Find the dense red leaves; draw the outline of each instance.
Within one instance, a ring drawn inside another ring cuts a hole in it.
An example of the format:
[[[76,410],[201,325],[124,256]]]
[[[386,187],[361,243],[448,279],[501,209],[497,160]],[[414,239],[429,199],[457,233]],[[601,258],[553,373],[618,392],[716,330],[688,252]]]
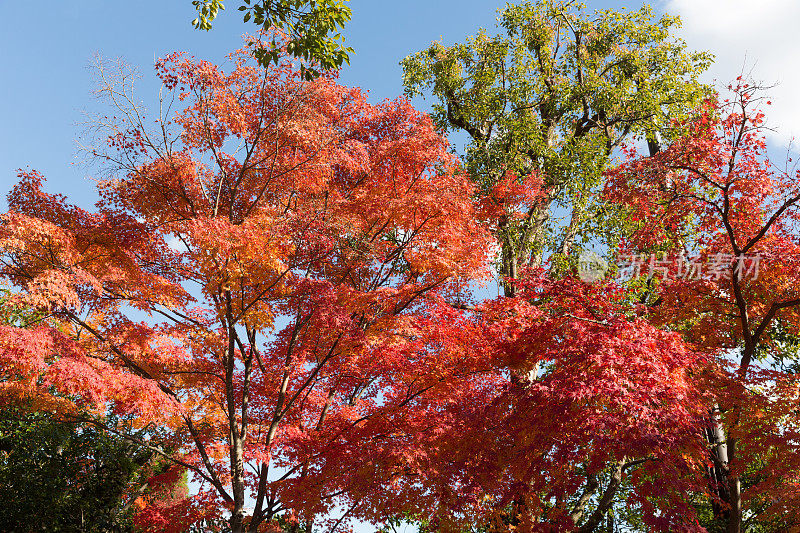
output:
[[[487,191],[483,191],[479,198],[480,216],[494,223],[499,219],[504,218],[514,220],[521,220],[525,218],[528,210],[546,199],[549,192],[545,189],[543,179],[539,173],[528,173],[522,178],[511,172],[507,172]]]
[[[720,104],[710,100],[697,119],[686,125],[686,134],[666,150],[652,157],[631,160],[612,172],[607,190],[608,197],[626,205],[636,226],[630,240],[623,245],[621,252],[664,251],[673,258],[684,252],[707,270],[716,263],[720,267],[715,275],[699,279],[686,276],[675,278],[664,280],[664,304],[654,311],[663,311],[662,321],[677,324],[700,321],[689,329],[695,340],[711,348],[733,348],[744,338],[736,294],[731,285],[740,257],[750,265],[757,260],[758,270],[740,268],[737,283],[751,323],[756,324],[767,315],[772,304],[795,299],[800,295],[800,238],[797,232],[800,174],[780,170],[766,157],[763,135],[763,114],[753,110],[752,91],[741,85],[736,89],[734,101]],[[779,311],[778,316],[793,316],[794,311],[789,308]]]
[[[524,527],[535,530],[572,529],[575,498],[593,478],[607,475],[609,465],[621,467],[625,480],[643,488],[626,496],[629,504],[651,509],[657,499],[662,513],[644,513],[649,525],[657,529],[678,525],[691,526],[692,514],[684,495],[689,488],[702,488],[702,481],[691,473],[703,456],[699,437],[705,400],[698,385],[707,366],[705,359],[683,342],[679,335],[654,328],[621,299],[618,289],[610,286],[589,287],[570,279],[554,282],[534,276],[522,282],[520,295],[488,302],[481,308],[482,320],[457,319],[440,310],[447,319],[420,337],[432,339],[441,359],[456,357],[464,361],[464,375],[474,377],[453,387],[449,400],[417,407],[436,416],[436,426],[419,433],[416,439],[425,439],[425,456],[403,456],[395,469],[406,477],[396,488],[423,515],[445,530],[456,530],[476,521],[489,524],[514,502],[525,501]],[[538,379],[524,385],[509,379],[509,367],[517,372],[538,369]]]
[[[685,252],[706,269],[716,263],[714,276],[670,276],[660,280],[654,305],[649,310],[652,323],[677,330],[717,359],[719,368],[709,391],[725,413],[722,420],[727,439],[728,464],[724,465],[724,474],[735,484],[745,473],[754,485],[743,492],[742,501],[753,509],[766,509],[758,519],[780,518],[785,528],[797,527],[796,508],[800,442],[797,437],[797,381],[793,374],[768,370],[786,348],[775,337],[776,331],[796,337],[800,326],[800,234],[798,230],[800,191],[800,173],[776,167],[767,157],[762,113],[754,109],[758,101],[754,89],[740,81],[732,88],[733,98],[723,102],[709,101],[694,120],[685,125],[686,135],[664,151],[650,158],[632,158],[611,174],[607,196],[627,206],[635,226],[630,240],[622,244],[622,252],[663,252],[673,257]],[[723,495],[723,507],[736,497],[737,488],[731,485],[731,496]],[[758,270],[742,268],[739,259],[758,264]]]
[[[44,312],[49,326],[30,332],[4,330],[1,356],[5,365],[4,395],[12,389],[47,398],[69,412],[71,403],[137,414],[141,424],[155,423],[170,429],[169,447],[202,487],[195,500],[208,509],[230,508],[234,529],[270,520],[288,508],[310,518],[331,508],[353,479],[363,483],[361,444],[391,433],[394,424],[423,424],[408,412],[422,393],[444,397],[449,375],[459,371],[456,361],[436,361],[434,352],[411,355],[407,335],[434,291],[447,291],[461,279],[484,276],[489,236],[476,222],[471,183],[457,168],[444,139],[436,133],[429,118],[402,99],[371,106],[359,90],[344,88],[328,77],[305,83],[287,64],[264,70],[249,66],[241,53],[230,73],[176,54],[158,63],[158,74],[186,105],[174,119],[183,131],[158,141],[141,123],[123,121],[110,135],[108,156],[122,176],[101,184],[102,200],[93,213],[68,204],[64,198],[43,193],[41,175],[25,172],[11,194],[0,232],[3,260],[2,275],[19,289],[18,302]],[[147,511],[154,525],[172,511],[163,506]]]
[[[135,501],[136,511],[134,518],[134,523],[138,531],[145,533],[183,533],[194,523],[202,518],[200,510],[192,504],[188,491],[185,469],[173,467],[160,474],[151,476],[147,481],[147,493]]]

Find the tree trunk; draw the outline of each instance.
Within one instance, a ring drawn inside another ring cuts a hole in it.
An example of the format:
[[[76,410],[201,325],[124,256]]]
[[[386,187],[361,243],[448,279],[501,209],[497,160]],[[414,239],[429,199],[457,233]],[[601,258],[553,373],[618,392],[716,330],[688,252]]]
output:
[[[626,464],[626,460],[624,459],[616,464],[612,473],[608,484],[598,502],[597,507],[587,520],[578,530],[579,533],[591,533],[598,527],[612,506],[617,492],[622,484],[622,478]]]
[[[710,412],[709,423],[705,433],[710,446],[711,464],[708,470],[710,489],[718,498],[712,502],[713,516],[718,519],[728,520],[730,499],[728,488],[728,447],[722,425],[719,406],[715,405]]]
[[[738,475],[732,476],[728,470],[728,483],[729,503],[730,507],[729,511],[727,527],[727,533],[741,533],[742,529],[742,512],[741,489],[741,483]],[[729,464],[734,461],[736,449],[736,439],[730,439],[728,444]]]
[[[742,511],[741,482],[739,476],[731,475],[730,468],[735,459],[736,445],[736,439],[727,439],[722,425],[719,406],[715,406],[711,412],[710,423],[707,432],[708,441],[711,446],[712,465],[709,469],[709,481],[713,493],[719,498],[712,503],[714,517],[726,522],[726,533],[742,533]]]
[[[243,511],[243,507],[237,502],[235,505],[231,515],[230,521],[231,533],[245,533],[243,523],[244,515]]]
[[[244,471],[243,448],[242,439],[236,438],[233,442],[230,448],[233,475],[231,480],[233,491],[234,506],[232,510],[230,522],[232,533],[245,533],[244,520],[244,510],[245,488]]]

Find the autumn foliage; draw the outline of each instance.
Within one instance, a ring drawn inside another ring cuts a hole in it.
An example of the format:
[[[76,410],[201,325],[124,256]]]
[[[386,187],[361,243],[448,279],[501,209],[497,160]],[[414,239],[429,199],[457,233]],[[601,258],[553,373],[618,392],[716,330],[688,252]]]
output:
[[[627,207],[634,222],[629,238],[620,250],[658,252],[663,257],[693,256],[694,262],[715,267],[712,273],[675,278],[676,264],[669,267],[673,275],[659,276],[659,287],[644,298],[649,301],[649,317],[655,325],[677,331],[716,361],[717,371],[708,391],[717,403],[710,408],[709,450],[709,488],[715,503],[715,515],[726,523],[727,531],[742,531],[742,517],[749,513],[781,530],[795,530],[800,524],[796,511],[791,509],[797,497],[798,468],[797,413],[798,385],[792,348],[797,337],[800,276],[800,235],[798,231],[799,173],[790,167],[791,159],[783,166],[776,165],[766,154],[764,115],[758,107],[766,101],[757,89],[740,78],[728,88],[732,97],[724,100],[710,99],[691,122],[684,124],[685,134],[668,149],[650,158],[633,157],[610,174],[607,195]]]
[[[752,111],[753,92],[740,83],[731,101],[710,100],[690,119],[679,123],[684,134],[656,154],[642,158],[631,149],[621,166],[605,174],[602,201],[625,213],[624,240],[608,253],[650,253],[722,261],[718,276],[694,278],[649,275],[590,284],[563,270],[521,266],[509,297],[483,298],[477,287],[489,276],[498,247],[491,236],[508,216],[523,215],[549,193],[543,172],[506,173],[488,188],[476,189],[429,118],[402,99],[371,105],[363,93],[324,76],[309,82],[287,61],[263,70],[241,52],[231,55],[231,71],[177,53],[157,63],[157,72],[178,110],[150,122],[125,91],[109,84],[103,93],[120,106],[115,117],[105,117],[107,143],[94,152],[113,172],[98,185],[101,200],[88,211],[46,191],[43,175],[22,171],[0,222],[0,276],[16,290],[11,303],[43,316],[34,328],[0,326],[0,403],[32,402],[39,410],[101,426],[108,412],[134,417],[139,428],[157,428],[153,437],[136,442],[172,465],[149,480],[149,491],[137,500],[137,524],[144,531],[165,531],[226,522],[234,532],[321,526],[335,530],[348,517],[380,523],[403,515],[431,530],[592,531],[623,512],[631,524],[655,531],[703,531],[699,500],[712,503],[715,518],[740,523],[746,507],[791,529],[800,495],[796,375],[772,363],[785,360],[786,345],[797,336],[799,295],[798,174],[776,170],[765,156],[761,114]],[[759,255],[759,276],[745,276],[738,257]]]
[[[41,175],[25,171],[9,196],[9,210],[2,223],[3,277],[20,289],[15,302],[47,314],[46,324],[32,330],[3,329],[4,397],[33,397],[40,408],[68,415],[85,409],[135,414],[140,422],[167,428],[171,458],[200,483],[201,518],[230,509],[234,531],[248,523],[251,531],[289,508],[308,517],[325,512],[353,475],[360,441],[390,431],[395,418],[403,418],[418,397],[445,380],[429,370],[439,364],[422,354],[413,359],[380,347],[402,342],[408,325],[436,294],[456,290],[458,280],[484,276],[487,235],[475,222],[470,185],[427,118],[401,99],[371,106],[360,91],[343,87],[328,77],[306,83],[288,64],[266,70],[249,65],[244,54],[237,54],[232,72],[176,55],[158,63],[158,74],[184,107],[163,124],[160,138],[145,128],[131,107],[109,136],[106,160],[116,167],[118,177],[99,183],[102,200],[89,212],[45,192]],[[245,521],[245,497],[252,498]],[[443,364],[444,375],[458,370]]]

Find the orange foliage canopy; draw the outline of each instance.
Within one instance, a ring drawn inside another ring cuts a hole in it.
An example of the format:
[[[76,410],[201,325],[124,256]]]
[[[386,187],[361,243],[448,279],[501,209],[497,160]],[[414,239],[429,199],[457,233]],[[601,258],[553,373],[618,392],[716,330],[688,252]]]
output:
[[[756,347],[769,342],[772,323],[780,318],[797,335],[798,181],[770,170],[744,94],[736,103],[743,109],[718,118],[710,107],[671,148],[650,158],[631,159],[609,176],[608,198],[626,207],[636,224],[623,252],[694,249],[702,257],[760,253],[762,265],[758,279],[741,278],[731,260],[726,275],[701,280],[669,279],[650,285],[651,295],[638,303],[613,283],[591,285],[534,271],[520,276],[514,297],[466,305],[464,287],[487,274],[492,240],[486,228],[543,194],[538,179],[521,184],[511,173],[481,199],[426,116],[401,99],[371,106],[362,93],[325,76],[308,83],[287,63],[263,70],[234,53],[231,72],[177,54],[157,63],[158,74],[181,108],[151,129],[123,91],[108,86],[105,93],[121,106],[102,152],[119,177],[99,183],[101,201],[89,212],[43,190],[42,175],[22,172],[0,223],[0,277],[17,287],[14,303],[38,310],[45,318],[35,330],[0,327],[0,403],[32,398],[39,408],[69,416],[113,410],[162,429],[164,440],[139,442],[177,465],[152,481],[154,492],[142,500],[138,524],[156,530],[180,516],[199,525],[227,520],[233,532],[268,530],[279,516],[310,523],[340,504],[349,516],[379,521],[405,511],[445,531],[477,523],[490,526],[512,521],[521,529],[590,531],[623,496],[653,530],[698,529],[687,493],[714,490],[719,504],[734,505],[722,485],[736,479],[765,446],[800,464],[790,438],[800,431],[795,415],[798,386],[793,376],[755,367]],[[750,492],[775,513],[800,498],[797,481],[769,461],[761,473],[765,482]],[[710,467],[705,435],[715,402],[726,410],[730,462]],[[191,495],[173,490],[177,474],[187,471],[200,489]],[[742,354],[733,372],[724,365],[735,348]],[[782,487],[785,498],[773,498],[766,484]],[[716,467],[720,474],[711,485],[704,477]]]
[[[36,172],[21,173],[0,226],[1,276],[18,288],[16,302],[46,313],[42,327],[28,332],[4,326],[0,334],[0,358],[6,371],[0,387],[3,402],[25,395],[44,408],[73,416],[80,409],[101,413],[106,409],[137,415],[141,425],[154,424],[170,429],[165,443],[146,443],[190,471],[201,487],[190,512],[199,519],[214,519],[220,508],[230,510],[233,531],[255,530],[289,509],[307,517],[327,511],[352,477],[369,462],[357,453],[358,443],[389,434],[420,397],[434,397],[458,366],[433,360],[423,351],[413,357],[388,347],[408,340],[407,328],[438,294],[458,292],[460,280],[484,277],[489,236],[475,221],[471,182],[459,170],[429,118],[402,99],[371,105],[361,91],[344,87],[326,77],[307,83],[286,63],[263,71],[238,53],[229,72],[176,54],[157,63],[158,74],[183,108],[150,130],[136,106],[120,107],[104,155],[120,177],[99,183],[101,201],[89,212],[43,190],[43,178]],[[117,102],[124,100],[116,87],[105,90]]]
[[[800,525],[796,507],[800,501],[800,460],[798,403],[800,386],[797,374],[783,366],[797,356],[791,353],[800,333],[800,173],[787,162],[785,166],[775,165],[766,154],[764,115],[757,107],[765,98],[740,78],[730,87],[731,99],[709,101],[694,120],[684,125],[685,134],[666,150],[649,158],[632,158],[611,174],[606,195],[627,208],[635,225],[629,240],[622,245],[622,252],[658,252],[672,274],[660,277],[650,296],[649,319],[655,325],[677,331],[716,360],[716,379],[710,383],[709,394],[714,400],[708,439],[710,468],[709,487],[715,497],[715,515],[727,522],[728,531],[740,531],[748,510],[764,521],[778,519],[779,529],[796,530]],[[704,271],[687,270],[682,255],[690,259]],[[684,264],[684,276],[676,276],[680,262]],[[745,475],[750,486],[743,488]]]

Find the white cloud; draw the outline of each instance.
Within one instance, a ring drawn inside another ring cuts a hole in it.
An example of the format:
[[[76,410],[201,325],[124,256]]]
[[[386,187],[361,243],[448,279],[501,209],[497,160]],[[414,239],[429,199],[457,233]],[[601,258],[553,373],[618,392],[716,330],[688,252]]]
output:
[[[766,110],[768,125],[776,129],[771,141],[786,144],[791,137],[800,138],[800,106],[797,101],[800,94],[800,0],[665,0],[665,11],[679,15],[684,23],[681,33],[690,49],[711,51],[717,58],[709,73],[709,81],[713,80],[722,88],[742,73],[763,84],[776,86],[768,91],[772,104]]]

